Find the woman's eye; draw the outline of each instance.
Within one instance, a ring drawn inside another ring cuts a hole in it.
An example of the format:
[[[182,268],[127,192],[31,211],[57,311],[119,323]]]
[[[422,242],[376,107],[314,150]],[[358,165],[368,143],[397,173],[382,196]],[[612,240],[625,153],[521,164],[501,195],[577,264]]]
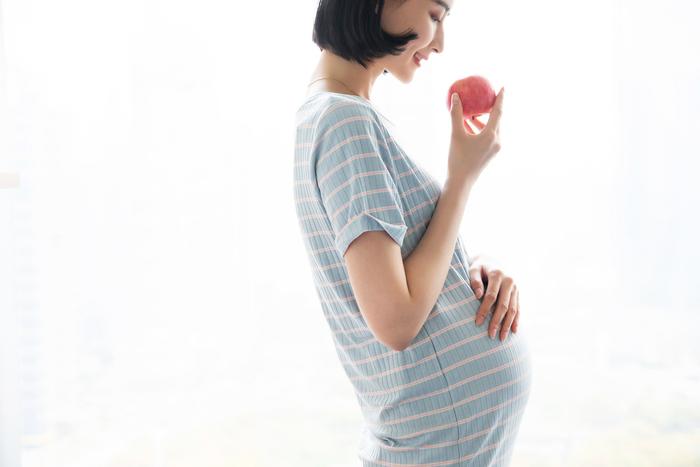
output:
[[[431,19],[435,22],[439,22],[437,23],[441,22],[439,20],[439,18],[435,17],[437,16],[431,15]]]

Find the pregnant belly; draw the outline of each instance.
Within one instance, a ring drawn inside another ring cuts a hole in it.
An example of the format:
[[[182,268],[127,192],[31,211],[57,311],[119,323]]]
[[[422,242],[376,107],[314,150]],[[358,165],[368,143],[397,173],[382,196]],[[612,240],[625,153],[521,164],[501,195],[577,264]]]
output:
[[[392,400],[379,400],[372,394],[359,398],[367,425],[367,438],[378,452],[402,452],[407,449],[428,455],[438,448],[451,450],[453,455],[482,451],[482,455],[502,444],[517,428],[529,395],[530,383],[530,358],[524,336],[517,334],[508,336],[504,342],[486,336],[486,326],[476,327],[472,316],[462,308],[459,312],[445,312],[437,314],[423,327],[415,342],[415,362],[407,366],[405,372],[395,367],[382,382],[383,386],[392,388]]]
[[[479,453],[483,456],[499,453],[515,436],[529,398],[532,378],[532,363],[526,339],[522,332],[515,334],[509,333],[504,341],[488,336],[487,331],[491,316],[480,326],[475,326],[474,317],[481,302],[475,301],[466,312],[463,307],[460,313],[440,312],[441,318],[434,320],[434,325],[428,328],[448,386],[458,426],[459,451],[462,456]]]

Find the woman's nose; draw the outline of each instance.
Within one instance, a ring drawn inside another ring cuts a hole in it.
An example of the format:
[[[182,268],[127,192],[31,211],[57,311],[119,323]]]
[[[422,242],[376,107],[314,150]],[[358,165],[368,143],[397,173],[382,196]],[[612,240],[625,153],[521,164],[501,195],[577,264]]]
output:
[[[438,30],[431,45],[432,50],[433,50],[437,53],[441,53],[444,49],[442,28],[438,28]]]

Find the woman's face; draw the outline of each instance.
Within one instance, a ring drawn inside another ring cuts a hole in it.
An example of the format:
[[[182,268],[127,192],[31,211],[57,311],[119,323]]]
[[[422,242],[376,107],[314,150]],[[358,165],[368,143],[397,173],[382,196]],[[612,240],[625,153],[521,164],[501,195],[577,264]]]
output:
[[[444,39],[444,20],[455,0],[387,0],[382,14],[381,25],[384,30],[393,34],[402,34],[411,29],[419,36],[405,45],[405,52],[399,55],[388,55],[377,60],[383,67],[404,83],[411,81],[416,70],[420,67],[416,62],[416,54],[424,59],[419,64],[423,67],[429,55],[434,52],[442,52]]]

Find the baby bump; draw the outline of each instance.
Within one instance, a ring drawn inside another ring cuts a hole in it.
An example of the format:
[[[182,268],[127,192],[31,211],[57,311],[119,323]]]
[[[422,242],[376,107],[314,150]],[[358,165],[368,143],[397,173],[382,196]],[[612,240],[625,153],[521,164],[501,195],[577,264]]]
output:
[[[460,314],[445,312],[437,314],[428,330],[434,343],[439,361],[448,383],[453,405],[459,426],[460,451],[462,455],[497,447],[507,438],[515,435],[528,400],[531,386],[532,368],[531,358],[525,337],[522,332],[514,334],[509,332],[505,340],[501,341],[498,337],[491,339],[487,333],[490,314],[480,327],[473,322],[476,309],[466,313],[463,308]],[[473,307],[478,308],[479,302]]]
[[[437,357],[454,396],[460,401],[470,398],[475,408],[480,406],[477,395],[482,394],[485,399],[490,399],[484,391],[492,391],[503,398],[516,395],[528,390],[530,382],[531,360],[526,340],[522,333],[513,333],[509,331],[505,339],[501,342],[498,332],[493,339],[488,335],[488,327],[493,314],[489,314],[479,327],[475,324],[474,318],[481,302],[475,299],[456,307],[437,306],[425,324],[426,331],[433,343]]]
[[[434,344],[436,353],[446,377],[456,397],[460,400],[480,394],[485,390],[501,391],[503,396],[513,396],[528,390],[531,365],[527,344],[522,333],[514,334],[509,330],[504,341],[500,341],[500,326],[493,340],[487,333],[494,313],[488,313],[479,327],[475,322],[475,317],[483,301],[476,298],[470,286],[467,275],[463,276],[464,268],[451,267],[444,287],[425,324],[425,328]],[[480,405],[475,402],[472,406]]]
[[[402,452],[407,449],[426,457],[448,450],[458,457],[480,451],[486,457],[490,446],[500,445],[518,427],[529,394],[530,378],[530,361],[525,341],[521,335],[509,336],[504,342],[489,338],[481,328],[469,323],[456,322],[442,326],[442,332],[435,327],[423,327],[427,342],[420,340],[420,348],[429,353],[427,347],[432,348],[432,358],[418,360],[432,367],[430,373],[414,378],[414,382],[403,387],[394,403],[375,405],[369,400],[360,397],[364,416],[373,446],[383,452]]]

